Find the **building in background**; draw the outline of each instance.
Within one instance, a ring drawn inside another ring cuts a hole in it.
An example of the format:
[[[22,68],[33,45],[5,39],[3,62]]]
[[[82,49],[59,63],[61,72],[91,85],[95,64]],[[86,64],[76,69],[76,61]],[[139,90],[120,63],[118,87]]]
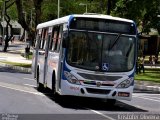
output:
[[[160,36],[156,35],[141,35],[139,41],[139,55],[158,55],[160,51]]]
[[[12,25],[13,29],[13,36],[15,36],[15,39],[19,39],[22,35],[24,30],[18,22],[16,21],[11,20],[10,23]],[[2,22],[1,21],[2,28],[0,34],[0,36],[3,36],[3,33],[5,36],[6,23],[7,25],[6,21]],[[10,31],[11,31],[9,27],[9,33],[10,35]],[[3,32],[4,29],[4,34]],[[3,27],[4,27],[4,28],[3,29]]]

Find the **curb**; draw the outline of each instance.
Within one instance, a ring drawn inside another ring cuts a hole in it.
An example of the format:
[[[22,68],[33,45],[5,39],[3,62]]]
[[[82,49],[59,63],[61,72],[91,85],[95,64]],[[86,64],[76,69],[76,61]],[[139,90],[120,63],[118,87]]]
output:
[[[0,66],[5,67],[12,69],[17,70],[21,72],[27,73],[31,73],[31,68],[26,68],[17,66],[9,65],[4,63],[0,63]]]

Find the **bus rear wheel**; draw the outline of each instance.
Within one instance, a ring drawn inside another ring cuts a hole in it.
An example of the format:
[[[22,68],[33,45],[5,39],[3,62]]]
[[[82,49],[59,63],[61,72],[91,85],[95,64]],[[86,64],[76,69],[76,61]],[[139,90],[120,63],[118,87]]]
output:
[[[39,91],[43,91],[44,87],[43,86],[39,81],[39,69],[37,69],[36,79],[37,83],[37,90]]]

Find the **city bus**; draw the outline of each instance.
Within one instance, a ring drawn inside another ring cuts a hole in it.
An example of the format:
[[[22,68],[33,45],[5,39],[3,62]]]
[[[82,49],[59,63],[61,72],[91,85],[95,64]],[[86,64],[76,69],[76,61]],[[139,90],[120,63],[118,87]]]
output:
[[[36,29],[37,30],[36,41],[33,53],[32,70],[34,77],[37,82],[37,89],[41,90],[45,88],[50,88],[53,92],[53,94],[68,96],[75,96],[95,98],[105,99],[113,104],[117,100],[131,100],[134,86],[134,76],[136,64],[137,42],[137,29],[134,21],[122,18],[105,15],[97,14],[84,14],[80,15],[76,14],[74,15],[70,15],[60,18],[43,23],[39,24]]]

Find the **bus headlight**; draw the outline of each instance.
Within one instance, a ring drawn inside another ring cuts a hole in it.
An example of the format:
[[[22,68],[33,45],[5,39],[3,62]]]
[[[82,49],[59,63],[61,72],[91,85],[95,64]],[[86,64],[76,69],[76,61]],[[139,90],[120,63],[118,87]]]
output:
[[[117,88],[128,88],[131,84],[133,80],[132,76],[131,78],[127,79],[128,80],[125,80],[118,85]]]
[[[80,81],[74,76],[69,72],[65,71],[64,70],[64,74],[67,79],[68,82],[73,84],[77,84],[80,85]]]

